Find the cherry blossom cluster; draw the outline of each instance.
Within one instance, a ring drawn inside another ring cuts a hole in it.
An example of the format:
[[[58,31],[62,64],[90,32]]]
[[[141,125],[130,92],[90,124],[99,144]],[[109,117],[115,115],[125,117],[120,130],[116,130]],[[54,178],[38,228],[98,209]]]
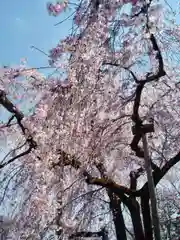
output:
[[[68,0],[64,0],[62,1],[57,1],[55,4],[51,3],[47,3],[47,9],[49,14],[54,16],[58,16],[61,13],[66,9],[68,4]],[[121,0],[119,1],[119,0],[115,2],[117,3],[124,4],[131,3],[132,5],[136,5],[138,1],[139,0]],[[77,10],[75,17],[74,16],[74,21],[78,26],[80,18],[79,17],[78,11]]]
[[[55,16],[59,15],[62,11],[66,9],[68,2],[69,1],[65,0],[61,2],[59,1],[58,0],[55,4],[49,3],[47,3],[47,9],[49,14]]]
[[[75,46],[77,42],[78,36],[69,36],[67,37],[63,40],[54,48],[50,50],[49,56],[50,60],[49,61],[50,65],[52,65],[61,57],[63,53],[66,53],[71,52],[75,50]]]

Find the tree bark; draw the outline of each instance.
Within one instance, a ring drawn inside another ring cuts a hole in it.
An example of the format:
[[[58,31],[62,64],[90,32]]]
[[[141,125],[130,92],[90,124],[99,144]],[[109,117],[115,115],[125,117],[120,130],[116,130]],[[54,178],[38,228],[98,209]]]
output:
[[[150,211],[149,200],[149,196],[142,194],[141,199],[141,210],[143,218],[144,231],[145,235],[145,239],[148,240],[153,240],[153,237],[152,224]]]
[[[138,201],[134,198],[132,197],[128,197],[122,194],[121,197],[122,202],[127,206],[130,212],[131,217],[134,231],[135,239],[138,240],[145,240],[143,229],[140,213],[140,209]]]
[[[131,199],[132,202],[129,207],[130,212],[132,220],[134,230],[135,238],[137,240],[145,240],[144,235],[142,224],[141,218],[140,215],[140,209],[139,204],[136,199]]]
[[[110,208],[112,212],[114,225],[115,227],[116,234],[117,240],[127,240],[126,232],[125,228],[126,229],[122,212],[121,205],[121,200],[114,194],[109,190],[108,193],[108,195],[110,199]]]

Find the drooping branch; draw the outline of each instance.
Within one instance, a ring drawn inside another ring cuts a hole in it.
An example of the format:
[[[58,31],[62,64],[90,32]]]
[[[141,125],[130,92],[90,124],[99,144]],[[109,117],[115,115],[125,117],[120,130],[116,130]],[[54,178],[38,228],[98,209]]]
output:
[[[4,91],[0,89],[0,104],[9,112],[13,114],[10,118],[7,125],[8,127],[9,125],[14,118],[16,118],[17,122],[17,123],[26,139],[26,142],[28,145],[29,146],[28,149],[12,158],[6,162],[1,164],[0,165],[0,169],[1,169],[7,165],[11,163],[17,159],[30,153],[33,148],[34,150],[37,146],[37,143],[35,142],[30,134],[28,135],[27,136],[26,130],[27,130],[21,122],[24,116],[22,112],[18,110],[14,104],[7,98],[5,91]]]
[[[4,167],[13,162],[17,159],[19,159],[19,158],[24,156],[30,153],[32,149],[36,148],[36,146],[37,146],[35,141],[32,139],[27,139],[28,145],[29,143],[28,149],[12,158],[7,161],[7,162],[0,164],[0,169],[4,168]]]

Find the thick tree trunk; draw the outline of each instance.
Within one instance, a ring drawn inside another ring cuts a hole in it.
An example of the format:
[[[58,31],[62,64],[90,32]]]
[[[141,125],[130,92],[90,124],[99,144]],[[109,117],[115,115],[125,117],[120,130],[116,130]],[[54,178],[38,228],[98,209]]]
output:
[[[140,213],[140,209],[139,204],[137,201],[138,200],[133,199],[129,199],[128,201],[130,200],[131,202],[128,207],[130,211],[132,221],[134,230],[135,238],[137,240],[145,240],[142,224]]]
[[[141,197],[141,208],[143,219],[144,231],[145,235],[145,239],[148,240],[153,240],[153,237],[152,224],[150,211],[149,200],[149,196],[147,196],[143,194]]]
[[[127,207],[129,209],[132,221],[134,231],[135,239],[138,240],[145,240],[143,229],[141,218],[140,211],[140,209],[138,201],[133,197],[127,197],[126,195],[122,194],[120,197],[122,201]]]
[[[126,231],[126,229],[122,212],[121,205],[121,199],[110,190],[112,189],[107,189],[107,193],[109,197],[110,202],[109,205],[111,211],[113,216],[113,220],[115,228],[117,240],[127,240]],[[104,167],[103,164],[98,164],[97,167],[102,177],[107,178],[106,174],[104,173],[106,172]]]
[[[114,225],[115,227],[117,240],[127,240],[126,232],[125,228],[126,229],[122,212],[121,205],[121,200],[114,194],[110,191],[108,191],[108,193],[110,200],[110,208],[112,212]]]

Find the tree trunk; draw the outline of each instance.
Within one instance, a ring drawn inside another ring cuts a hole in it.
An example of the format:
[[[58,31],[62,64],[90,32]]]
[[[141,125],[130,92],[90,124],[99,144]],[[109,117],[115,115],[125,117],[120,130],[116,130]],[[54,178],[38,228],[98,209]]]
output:
[[[110,191],[108,191],[108,193],[110,200],[110,208],[112,212],[114,225],[115,227],[117,240],[127,240],[126,232],[125,228],[126,229],[122,212],[121,205],[121,200],[114,194]]]
[[[134,231],[135,239],[138,240],[145,240],[143,229],[140,213],[140,209],[138,201],[133,197],[127,197],[127,196],[123,194],[120,196],[122,201],[128,208],[130,212],[131,217]]]
[[[145,239],[148,240],[153,240],[153,237],[152,224],[150,211],[149,202],[149,196],[147,196],[143,194],[142,193],[141,200],[141,208],[143,219],[144,231],[145,235]]]
[[[138,200],[132,199],[128,199],[128,201],[132,201],[131,202],[128,207],[130,211],[132,221],[134,230],[135,238],[137,240],[145,240],[142,224],[140,213],[140,209],[139,204],[137,201]]]

